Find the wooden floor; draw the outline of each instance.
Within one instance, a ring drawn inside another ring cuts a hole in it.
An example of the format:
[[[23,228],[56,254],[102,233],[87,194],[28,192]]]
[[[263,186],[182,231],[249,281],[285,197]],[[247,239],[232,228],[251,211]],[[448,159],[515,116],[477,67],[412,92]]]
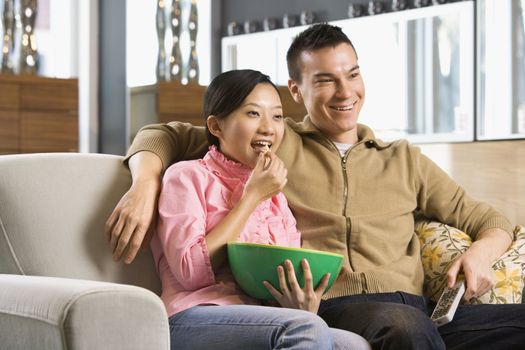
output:
[[[470,195],[476,199],[488,202],[509,218],[513,224],[520,224],[525,226],[525,140],[517,140],[513,141],[500,141],[465,143],[420,145],[422,152],[432,159],[454,179],[467,190]]]

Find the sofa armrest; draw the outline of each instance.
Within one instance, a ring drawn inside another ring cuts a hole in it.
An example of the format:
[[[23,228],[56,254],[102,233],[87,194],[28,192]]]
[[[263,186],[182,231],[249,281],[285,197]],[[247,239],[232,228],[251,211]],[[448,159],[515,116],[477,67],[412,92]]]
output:
[[[11,349],[161,349],[169,349],[169,332],[168,321],[165,309],[159,297],[146,289],[128,285],[91,281],[59,278],[0,274],[0,339],[2,339],[2,348]]]

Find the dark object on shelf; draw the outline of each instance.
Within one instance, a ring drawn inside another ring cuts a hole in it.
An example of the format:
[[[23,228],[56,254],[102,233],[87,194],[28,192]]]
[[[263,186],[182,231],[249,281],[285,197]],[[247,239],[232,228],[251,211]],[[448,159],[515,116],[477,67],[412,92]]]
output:
[[[430,0],[414,0],[414,7],[418,8],[422,7],[426,7],[426,6],[430,5]]]
[[[349,4],[348,9],[348,17],[350,18],[354,18],[363,16],[365,13],[364,6],[360,4]]]
[[[302,11],[300,15],[300,21],[301,25],[309,25],[314,23],[316,19],[316,16],[314,12],[304,10],[306,11]]]
[[[369,15],[374,15],[379,14],[385,12],[385,6],[383,2],[374,0],[373,1],[369,1],[368,11]]]
[[[280,22],[278,19],[274,18],[265,18],[263,21],[263,30],[266,31],[274,30],[280,28]]]
[[[232,36],[242,34],[244,33],[243,29],[239,23],[235,22],[230,22],[227,27],[227,32],[229,36]]]
[[[391,7],[393,11],[397,11],[406,10],[408,7],[408,0],[392,0],[392,2]]]
[[[432,2],[434,5],[438,5],[447,3],[449,1],[447,0],[432,0]]]
[[[259,22],[254,20],[246,20],[244,23],[244,33],[247,34],[257,32],[261,30],[261,26]]]
[[[284,13],[283,20],[283,28],[288,28],[293,27],[299,25],[299,18],[297,15],[285,14]]]

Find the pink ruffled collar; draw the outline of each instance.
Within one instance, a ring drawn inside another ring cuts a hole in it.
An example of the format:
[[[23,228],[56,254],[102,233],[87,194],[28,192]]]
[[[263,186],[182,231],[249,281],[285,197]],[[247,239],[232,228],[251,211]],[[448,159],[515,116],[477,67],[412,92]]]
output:
[[[248,177],[251,175],[252,169],[245,165],[227,158],[223,153],[219,151],[215,145],[209,146],[209,150],[203,159],[208,169],[224,177],[232,178],[236,178],[242,181],[243,183],[247,181]]]

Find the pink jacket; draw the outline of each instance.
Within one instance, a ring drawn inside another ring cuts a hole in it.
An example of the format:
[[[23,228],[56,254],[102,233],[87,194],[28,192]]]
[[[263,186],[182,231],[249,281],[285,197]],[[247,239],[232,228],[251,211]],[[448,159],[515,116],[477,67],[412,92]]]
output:
[[[176,163],[167,170],[164,177],[159,203],[159,218],[157,233],[152,240],[151,246],[162,283],[162,298],[169,316],[194,306],[205,304],[212,305],[259,304],[258,301],[245,295],[235,282],[229,268],[225,266],[215,273],[212,269],[205,238],[206,234],[212,230],[233,207],[242,194],[245,184],[251,173],[251,169],[241,164],[228,160],[213,145],[203,159]],[[296,223],[283,194],[279,194],[261,203],[252,214],[237,241],[300,247],[300,234],[296,227]]]

